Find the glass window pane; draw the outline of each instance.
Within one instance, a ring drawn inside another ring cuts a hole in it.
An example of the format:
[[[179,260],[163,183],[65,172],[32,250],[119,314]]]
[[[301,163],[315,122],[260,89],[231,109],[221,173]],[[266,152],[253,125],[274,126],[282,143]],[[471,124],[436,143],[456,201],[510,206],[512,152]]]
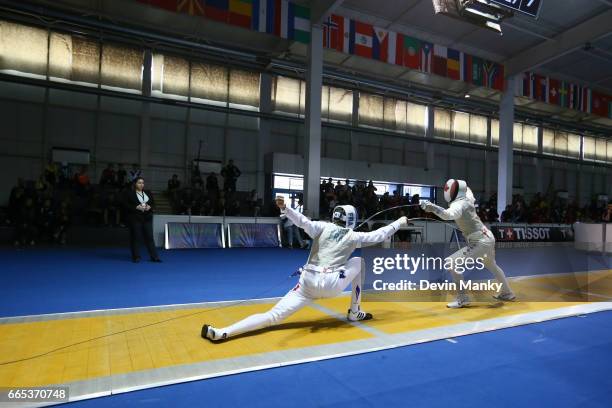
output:
[[[453,139],[460,141],[469,142],[470,120],[470,115],[466,113],[460,112],[452,112],[452,129]]]
[[[46,75],[48,46],[48,34],[47,30],[23,25],[5,21],[0,21],[0,70],[8,70],[17,71],[23,73],[39,75]]]
[[[230,70],[229,102],[235,104],[259,108],[260,80],[260,74],[256,72],[247,71],[235,69]]]
[[[607,157],[606,146],[606,140],[601,138],[597,138],[596,141],[596,159],[599,161],[606,161]]]
[[[523,125],[524,124],[515,122],[514,124],[513,131],[513,149],[516,150],[522,150],[522,139],[523,129]]]
[[[298,114],[300,110],[300,80],[281,76],[277,76],[274,83],[275,83],[273,95],[273,105],[275,111]]]
[[[486,144],[487,138],[487,117],[479,115],[470,115],[470,142],[478,144]]]
[[[545,128],[544,130],[543,128],[543,153],[548,154],[554,154],[555,148],[554,150],[555,146],[554,140],[555,134],[554,130]]]
[[[572,133],[568,134],[568,156],[574,158],[579,159],[580,157],[580,152],[581,136],[576,134],[570,134]]]
[[[321,116],[322,120],[328,120],[329,116],[329,87],[324,85],[322,86],[321,97]]]
[[[50,41],[49,60],[49,75],[51,79],[58,80],[62,80],[96,85],[100,82],[99,71],[100,47],[98,42],[84,38],[67,34],[51,33]]]
[[[408,132],[413,133],[419,136],[424,136],[424,133],[427,121],[427,106],[418,104],[410,103],[410,101],[407,105],[407,128]]]
[[[165,94],[185,96],[189,96],[189,62],[185,59],[169,55],[153,54],[152,87],[153,90]]]
[[[610,163],[612,163],[612,140],[608,140],[607,143],[607,161]]]
[[[499,120],[497,119],[491,119],[491,142],[492,146],[499,146]]]
[[[383,108],[384,128],[391,130],[396,130],[397,126],[396,109],[397,99],[385,97],[383,100],[384,106],[383,104]],[[400,125],[401,128],[401,122]]]
[[[383,127],[383,117],[384,113],[383,104],[383,98],[382,96],[360,93],[359,112],[359,125],[366,125],[381,128]]]
[[[347,123],[351,123],[353,110],[353,91],[347,89],[332,87],[330,87],[329,119],[332,120],[339,121]]]
[[[192,62],[191,67],[191,97],[201,99],[208,103],[213,102],[223,105],[228,101],[228,71],[225,67],[204,63],[196,62]]]
[[[537,152],[538,146],[538,127],[529,125],[523,125],[523,151]]]
[[[583,143],[584,159],[587,160],[594,160],[596,157],[596,147],[594,138],[585,136],[584,138],[583,136]]]
[[[566,132],[557,131],[556,133],[555,131],[555,155],[562,156],[567,156],[568,152],[568,136]]]
[[[407,122],[408,120],[407,113],[408,103],[405,101],[397,100],[395,106],[395,114],[396,126],[395,130],[401,131],[403,133],[407,132],[408,126]]]
[[[447,110],[439,108],[434,108],[434,136],[437,138],[446,139],[450,139],[451,129],[451,112]]]
[[[144,54],[143,50],[129,47],[111,44],[103,44],[102,52],[101,77],[101,83],[105,86],[141,92],[142,84],[142,74]]]

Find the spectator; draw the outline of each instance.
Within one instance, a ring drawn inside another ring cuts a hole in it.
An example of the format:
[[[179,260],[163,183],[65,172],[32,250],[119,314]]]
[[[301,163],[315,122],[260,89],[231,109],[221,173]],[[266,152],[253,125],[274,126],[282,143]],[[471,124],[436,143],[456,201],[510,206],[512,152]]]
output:
[[[219,195],[219,191],[218,180],[217,176],[215,172],[211,172],[208,176],[206,180],[206,190],[209,197],[214,197],[215,200],[218,195]]]
[[[172,178],[168,180],[168,191],[171,195],[175,193],[176,191],[180,189],[181,183],[178,178],[178,174],[173,174]]]
[[[87,173],[87,166],[82,166],[79,172],[74,175],[75,182],[77,189],[77,194],[81,195],[85,195],[89,191],[90,187],[90,181],[89,177]]]
[[[142,176],[142,171],[137,163],[133,163],[135,164],[132,164],[132,168],[129,172],[129,182],[133,184],[136,180]]]
[[[55,186],[59,181],[59,169],[56,163],[51,160],[49,160],[49,162],[46,166],[44,172],[44,178],[46,182],[52,186]]]
[[[16,186],[12,188],[10,194],[8,212],[9,222],[17,226],[17,223],[20,218],[20,212],[23,202],[25,199],[25,184],[23,178],[18,178]]]
[[[52,203],[50,199],[45,199],[43,203],[40,207],[38,211],[37,227],[39,234],[39,238],[41,241],[52,242],[53,239],[54,229],[56,221],[55,212],[52,207]]]
[[[114,169],[114,165],[110,162],[104,170],[103,170],[99,184],[102,186],[113,186],[117,183],[115,170]]]
[[[104,225],[107,226],[111,225],[116,226],[121,226],[121,204],[116,195],[115,192],[111,192],[106,195],[103,204],[103,215]],[[110,221],[114,221],[112,225]]]
[[[286,214],[281,212],[281,222],[285,233],[286,243],[287,248],[293,248],[294,240],[297,240],[299,246],[304,249],[308,246],[302,238],[298,228],[286,215]]]
[[[127,183],[127,173],[125,169],[124,168],[123,164],[119,164],[118,171],[117,169],[116,176],[116,184],[121,190]]]
[[[71,223],[72,213],[69,199],[65,199],[61,201],[57,215],[57,220],[56,225],[54,229],[54,240],[59,243],[63,245],[66,243],[66,239],[67,231]]]
[[[191,184],[193,187],[197,183],[201,183],[202,181],[201,173],[198,164],[194,164],[192,168],[191,179]]]
[[[15,246],[35,245],[37,237],[37,231],[36,226],[38,218],[34,201],[31,197],[27,197],[20,208],[16,222],[15,233],[15,238],[14,240]]]
[[[224,179],[224,190],[227,192],[236,192],[236,183],[241,174],[241,172],[238,167],[234,165],[233,159],[230,159],[227,165],[222,169],[221,174]]]

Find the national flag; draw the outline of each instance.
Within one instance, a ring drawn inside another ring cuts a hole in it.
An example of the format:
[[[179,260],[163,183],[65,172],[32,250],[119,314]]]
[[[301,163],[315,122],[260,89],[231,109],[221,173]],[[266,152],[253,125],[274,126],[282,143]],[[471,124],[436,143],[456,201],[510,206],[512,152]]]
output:
[[[144,3],[154,7],[164,9],[170,11],[176,12],[178,8],[177,0],[138,0],[142,3]]]
[[[421,44],[420,40],[404,35],[402,39],[402,65],[403,65],[412,69],[421,69]]]
[[[493,80],[493,83],[492,88],[500,91],[504,91],[505,87],[505,70],[503,65],[501,64],[497,64],[498,70],[497,68],[496,74]]]
[[[465,82],[470,83],[472,82],[472,72],[471,68],[472,64],[472,56],[468,54],[464,54],[463,57],[463,63],[461,67],[460,79]]]
[[[561,81],[557,80],[553,78],[549,78],[548,97],[548,99],[547,97],[548,103],[559,105],[560,97],[560,91]]]
[[[341,39],[341,51],[347,54],[351,54],[351,38],[352,22],[349,18],[343,17],[339,17],[339,23],[341,26],[340,32],[342,36],[338,38]]]
[[[592,91],[592,108],[591,113],[603,117],[607,117],[610,113],[608,110],[610,106],[610,98],[609,96],[596,91]]]
[[[191,15],[198,16],[205,16],[204,4],[204,0],[177,0],[176,5],[175,11]]]
[[[561,107],[568,108],[570,107],[569,100],[569,92],[570,92],[568,83],[564,81],[561,81],[559,88],[559,104]]]
[[[533,91],[532,94],[532,98],[538,101],[546,102],[548,95],[548,82],[547,77],[536,74],[532,74],[532,87]]]
[[[351,20],[351,54],[367,58],[372,58],[373,56],[372,52],[373,42],[373,26],[369,24],[353,20]]]
[[[592,92],[591,88],[584,87],[582,93],[582,98],[581,102],[580,110],[587,113],[591,113],[592,111]]]
[[[342,50],[338,43],[338,34],[340,31],[340,24],[334,19],[335,15],[330,15],[323,24],[323,47],[333,49],[340,51]]]
[[[447,58],[447,76],[452,79],[459,80],[461,79],[461,70],[463,54],[462,52],[449,48],[447,51],[448,60]]]
[[[389,31],[378,27],[373,27],[374,34],[372,37],[372,58],[382,61],[387,61],[389,54]]]
[[[283,0],[282,5],[281,37],[304,43],[310,43],[310,9],[300,5]]]
[[[252,24],[253,16],[254,12],[253,8],[254,6],[254,1],[257,2],[257,0],[229,0],[229,17],[228,22],[229,24],[246,28],[251,28]],[[259,8],[255,11],[258,12]]]
[[[229,13],[229,0],[206,0],[204,9],[206,17],[213,20],[223,22],[227,22]]]
[[[386,62],[390,63],[391,64],[395,64],[397,60],[397,54],[396,56],[397,48],[397,43],[398,33],[389,31],[387,36],[388,38],[387,55]]]
[[[532,81],[531,80],[531,73],[529,72],[524,72],[523,75],[521,83],[521,96],[530,97],[532,97],[531,86]]]
[[[483,86],[493,88],[497,77],[500,75],[500,65],[494,62],[490,61],[483,61],[482,70],[483,68]]]
[[[468,82],[478,86],[483,86],[484,82],[483,61],[481,58],[475,56],[471,56],[467,60],[467,64],[465,68],[466,72],[465,75],[469,78]]]
[[[420,65],[419,69],[424,72],[428,73],[432,73],[433,44],[426,42],[421,42],[420,53],[421,54],[420,59]]]
[[[569,108],[572,109],[579,110],[580,105],[581,103],[582,93],[582,89],[576,84],[570,84],[569,93]]]
[[[439,45],[433,45],[433,60],[432,73],[437,75],[447,77],[447,47]]]

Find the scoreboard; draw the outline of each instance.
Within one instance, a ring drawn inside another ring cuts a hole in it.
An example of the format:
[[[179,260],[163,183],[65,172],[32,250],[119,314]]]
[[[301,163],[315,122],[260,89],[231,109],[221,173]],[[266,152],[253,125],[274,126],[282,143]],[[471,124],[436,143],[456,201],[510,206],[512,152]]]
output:
[[[537,19],[541,4],[543,0],[487,0],[491,3],[494,3],[529,15]]]

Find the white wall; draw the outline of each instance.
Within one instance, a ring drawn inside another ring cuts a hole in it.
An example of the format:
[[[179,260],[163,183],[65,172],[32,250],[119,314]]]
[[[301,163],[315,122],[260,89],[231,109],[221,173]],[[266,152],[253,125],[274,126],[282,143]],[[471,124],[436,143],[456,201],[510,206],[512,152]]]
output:
[[[264,118],[270,125],[270,137],[258,146],[260,118],[154,103],[150,105],[150,135],[142,134],[143,103],[138,101],[61,90],[49,89],[47,97],[44,88],[0,81],[0,206],[7,202],[10,189],[18,176],[33,180],[39,175],[52,146],[89,149],[92,155],[90,175],[96,181],[107,163],[149,163],[143,170],[150,186],[155,189],[164,188],[171,175],[176,173],[185,181],[187,165],[197,155],[199,141],[202,140],[201,158],[222,161],[233,158],[243,173],[237,185],[239,190],[256,189],[258,156],[274,152],[275,171],[302,174],[304,127],[303,123]],[[434,144],[434,168],[425,171],[426,161],[423,142],[393,135],[324,126],[322,134],[323,175],[413,183],[441,185],[449,177],[466,179],[477,195],[495,191],[497,180],[497,152],[475,148],[445,144]],[[612,178],[610,167],[568,163],[560,160],[536,159],[515,155],[515,185],[521,185],[526,196],[538,192],[538,182],[546,190],[551,182],[554,189],[567,189],[572,197],[579,195],[582,203],[588,202],[593,194],[606,193],[612,198]],[[536,177],[538,160],[541,167],[541,179]]]

